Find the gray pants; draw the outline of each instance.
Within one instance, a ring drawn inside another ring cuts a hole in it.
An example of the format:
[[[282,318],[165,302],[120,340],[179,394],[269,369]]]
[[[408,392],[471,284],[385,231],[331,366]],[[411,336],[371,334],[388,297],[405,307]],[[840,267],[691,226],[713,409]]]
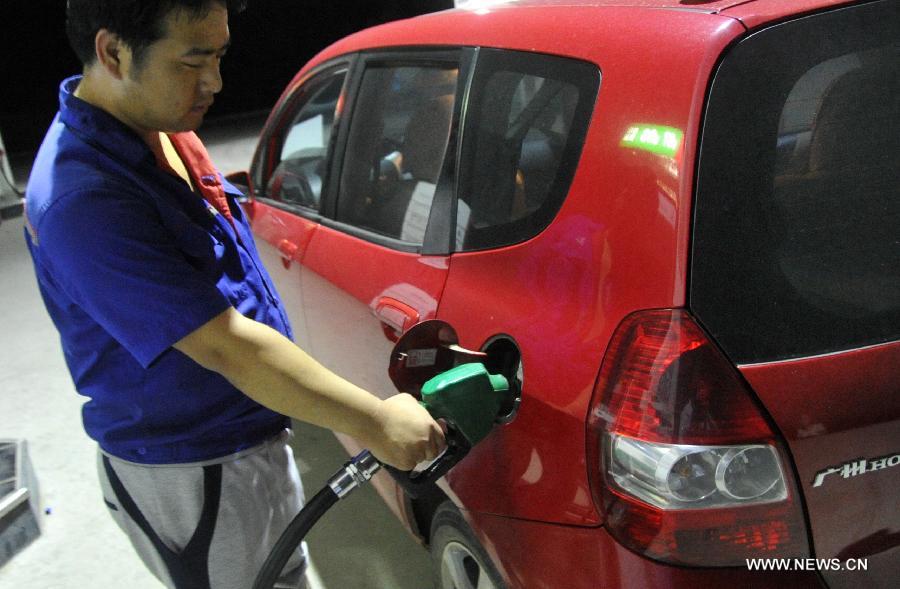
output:
[[[290,432],[286,432],[260,445],[237,454],[208,462],[168,465],[141,465],[98,452],[98,468],[104,500],[117,524],[126,533],[142,560],[155,576],[171,589],[249,589],[269,552],[282,532],[300,509],[304,500],[302,486],[289,443]],[[306,549],[303,544],[285,565],[283,575],[276,587],[305,588]]]

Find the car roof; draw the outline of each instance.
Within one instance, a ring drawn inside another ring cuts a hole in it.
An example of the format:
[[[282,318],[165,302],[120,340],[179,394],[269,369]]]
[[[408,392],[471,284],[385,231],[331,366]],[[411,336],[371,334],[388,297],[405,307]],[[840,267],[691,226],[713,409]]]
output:
[[[731,6],[745,3],[749,0],[470,0],[469,2],[461,3],[459,8],[463,10],[486,10],[517,7],[585,7],[589,6],[606,7],[627,7],[666,8],[698,11],[712,13],[720,11]]]
[[[864,0],[792,0],[788,2],[784,0],[471,0],[461,4],[454,11],[483,12],[493,12],[517,9],[550,9],[583,8],[591,7],[608,9],[627,8],[657,9],[685,11],[709,14],[722,14],[740,20],[749,28],[767,22],[831,7],[848,4],[858,3]]]
[[[470,0],[466,2],[460,2],[458,9],[472,11],[497,10],[513,8],[590,7],[613,7],[684,10],[714,14],[737,9],[735,14],[754,14],[760,11],[767,13],[779,12],[783,15],[796,14],[830,6],[850,3],[855,0],[792,0],[788,2],[781,0]]]
[[[599,38],[591,32],[609,34],[622,38],[623,32],[653,26],[660,41],[675,51],[682,42],[695,43],[691,36],[697,34],[709,34],[708,19],[722,18],[741,23],[746,30],[788,17],[844,4],[857,3],[861,0],[702,0],[471,0],[460,7],[376,26],[351,35],[330,46],[312,60],[312,65],[344,53],[376,48],[409,45],[465,45],[531,49],[532,41],[557,36],[555,43],[538,42],[534,49],[565,55],[590,59],[589,46]],[[585,42],[588,35],[592,36],[592,42]]]

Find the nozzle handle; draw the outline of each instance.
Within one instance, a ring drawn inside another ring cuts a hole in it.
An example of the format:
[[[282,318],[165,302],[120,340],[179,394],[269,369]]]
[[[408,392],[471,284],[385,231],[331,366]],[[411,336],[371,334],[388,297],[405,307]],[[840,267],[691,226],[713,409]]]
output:
[[[423,491],[433,484],[468,454],[471,446],[464,436],[454,426],[449,422],[446,437],[447,447],[440,455],[423,470],[419,471],[405,471],[386,465],[384,467],[411,498],[418,498]]]

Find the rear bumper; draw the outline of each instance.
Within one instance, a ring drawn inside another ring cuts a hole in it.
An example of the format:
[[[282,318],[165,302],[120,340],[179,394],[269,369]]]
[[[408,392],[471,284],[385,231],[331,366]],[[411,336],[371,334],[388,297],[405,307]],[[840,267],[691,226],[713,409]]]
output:
[[[464,512],[465,516],[512,589],[547,589],[564,587],[568,589],[671,588],[680,589],[765,587],[769,589],[821,589],[825,588],[816,572],[773,572],[751,571],[745,568],[690,568],[665,565],[642,557],[624,548],[601,527],[587,528],[549,524]]]

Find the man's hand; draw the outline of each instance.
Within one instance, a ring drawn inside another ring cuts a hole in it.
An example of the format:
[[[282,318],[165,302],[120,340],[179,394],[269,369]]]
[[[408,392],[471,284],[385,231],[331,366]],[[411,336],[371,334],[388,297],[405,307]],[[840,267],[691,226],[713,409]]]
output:
[[[222,375],[244,393],[261,404],[290,417],[350,435],[361,442],[380,460],[399,469],[410,470],[419,462],[436,458],[446,445],[442,428],[409,394],[401,394],[383,400],[345,380],[321,365],[282,335],[269,327],[245,317],[233,309],[228,309],[175,344],[175,348],[206,368]]]
[[[418,463],[435,459],[447,446],[442,428],[420,404],[410,394],[402,393],[383,401],[374,416],[378,426],[371,434],[367,432],[360,441],[381,461],[402,470],[412,470]]]

